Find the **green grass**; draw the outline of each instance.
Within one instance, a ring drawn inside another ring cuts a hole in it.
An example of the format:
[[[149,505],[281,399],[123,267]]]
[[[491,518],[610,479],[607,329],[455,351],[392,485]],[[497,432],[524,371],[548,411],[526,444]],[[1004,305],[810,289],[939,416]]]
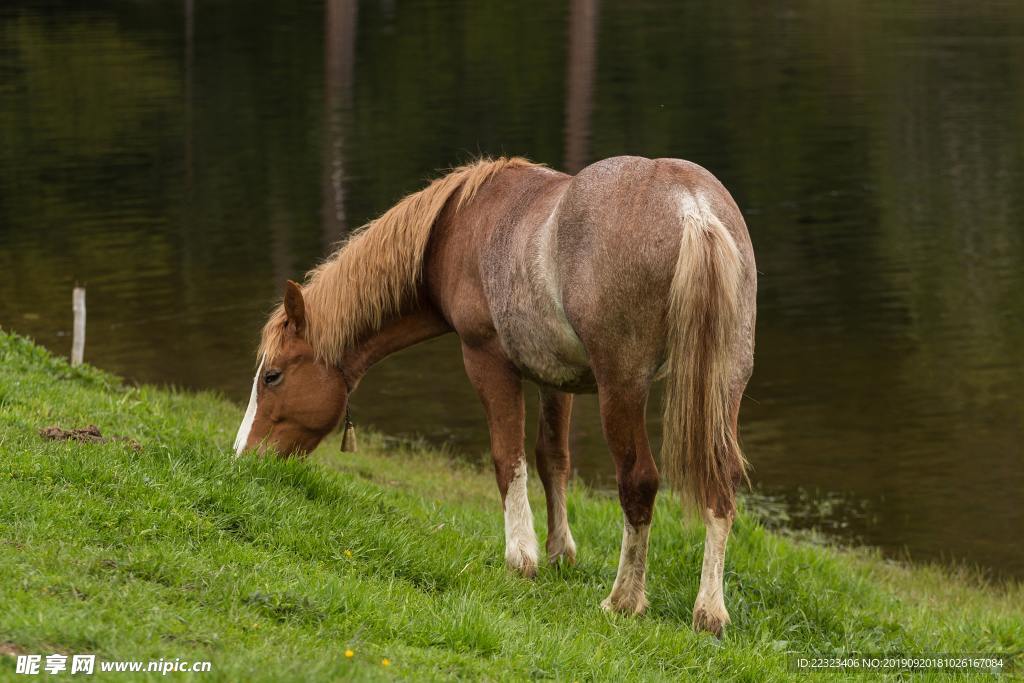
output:
[[[193,676],[203,681],[469,678],[589,680],[776,679],[786,675],[788,653],[1018,653],[1024,649],[1024,591],[1019,585],[995,587],[933,567],[905,568],[866,552],[823,547],[767,532],[749,512],[739,516],[726,560],[727,603],[734,621],[722,641],[689,629],[702,555],[702,529],[684,520],[671,496],[661,495],[652,534],[648,614],[638,619],[607,615],[597,607],[613,583],[622,518],[615,499],[575,485],[569,497],[570,518],[579,549],[578,566],[542,569],[536,581],[517,578],[504,569],[501,508],[489,468],[453,464],[443,453],[362,433],[359,454],[339,454],[335,437],[306,462],[230,457],[229,448],[241,409],[215,396],[129,386],[92,367],[72,368],[26,340],[0,333],[0,654],[96,653],[99,659],[209,659],[214,671]],[[37,429],[52,424],[76,428],[90,423],[143,444],[139,453],[125,443],[87,444],[43,441]],[[30,679],[14,675],[14,656],[0,656],[0,679]],[[530,489],[539,533],[545,528],[539,489]],[[139,675],[109,674],[110,680],[139,680]]]

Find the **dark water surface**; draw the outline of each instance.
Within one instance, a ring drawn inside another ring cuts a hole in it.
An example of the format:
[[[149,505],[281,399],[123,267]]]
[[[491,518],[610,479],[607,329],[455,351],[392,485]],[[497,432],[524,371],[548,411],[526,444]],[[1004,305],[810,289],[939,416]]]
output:
[[[912,558],[965,560],[1006,576],[1024,576],[1024,27],[1024,4],[1013,2],[716,3],[568,3],[385,2],[261,0],[242,2],[8,2],[0,6],[0,326],[26,333],[61,354],[70,349],[71,289],[76,281],[88,284],[87,360],[138,381],[217,389],[241,402],[248,394],[257,331],[286,278],[297,278],[349,230],[378,214],[439,170],[479,153],[516,153],[568,170],[617,153],[683,157],[707,166],[732,190],[747,217],[761,270],[756,369],[742,417],[743,437],[758,489],[813,511],[804,516],[848,536]],[[390,432],[421,436],[475,459],[488,447],[481,409],[464,376],[455,338],[443,338],[391,358],[368,377],[353,404],[359,422]],[[578,400],[572,442],[579,475],[602,486],[613,476],[592,396]]]

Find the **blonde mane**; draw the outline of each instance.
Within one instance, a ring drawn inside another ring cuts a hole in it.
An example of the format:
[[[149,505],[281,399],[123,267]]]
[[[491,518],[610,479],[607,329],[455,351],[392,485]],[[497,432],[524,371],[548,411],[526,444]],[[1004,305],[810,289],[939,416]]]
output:
[[[518,157],[493,159],[484,159],[459,167],[417,192],[408,195],[381,216],[363,226],[326,260],[308,273],[302,289],[307,321],[305,337],[319,359],[332,364],[339,362],[346,350],[363,336],[377,330],[406,303],[420,282],[423,258],[433,225],[451,198],[458,193],[455,211],[470,201],[484,183],[503,169],[533,165],[531,161]],[[259,358],[273,359],[283,344],[286,318],[283,306],[278,304],[264,327],[259,352]]]

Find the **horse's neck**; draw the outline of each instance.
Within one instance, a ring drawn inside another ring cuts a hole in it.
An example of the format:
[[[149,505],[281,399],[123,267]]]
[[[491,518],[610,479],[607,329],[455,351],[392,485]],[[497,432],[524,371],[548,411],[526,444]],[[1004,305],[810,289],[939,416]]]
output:
[[[554,185],[566,186],[571,178],[540,167],[529,167],[507,171],[508,175],[515,174],[514,178],[496,177],[480,189],[473,201],[458,211],[443,212],[433,225],[431,239],[435,245],[439,242],[448,244],[455,252],[456,260],[462,258],[479,259],[477,248],[484,240],[485,235],[473,231],[481,225],[493,225],[493,219],[487,217],[508,213],[534,189],[543,188],[554,191]],[[448,323],[426,299],[422,290],[417,293],[415,303],[356,344],[343,358],[341,368],[352,390],[367,369],[390,354],[453,330]],[[434,272],[446,272],[450,270],[443,262]],[[519,188],[527,178],[531,179],[524,188]],[[510,190],[510,183],[520,189]],[[438,247],[443,253],[446,247]]]
[[[403,313],[384,324],[380,329],[361,340],[344,358],[341,369],[347,380],[350,390],[354,389],[367,370],[373,365],[389,355],[452,330],[451,328],[432,306],[419,306]]]

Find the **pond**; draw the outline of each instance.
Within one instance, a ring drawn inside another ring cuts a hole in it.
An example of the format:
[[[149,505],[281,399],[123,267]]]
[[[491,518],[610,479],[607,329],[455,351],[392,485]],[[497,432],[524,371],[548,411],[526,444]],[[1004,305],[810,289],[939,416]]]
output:
[[[617,154],[682,157],[709,168],[731,189],[747,218],[761,271],[756,368],[742,413],[742,435],[756,490],[788,505],[796,524],[815,524],[897,556],[980,565],[995,576],[1024,577],[1024,156],[1024,3],[756,2],[519,3],[254,0],[244,3],[12,0],[0,7],[0,326],[24,333],[63,355],[70,349],[72,286],[88,287],[87,361],[138,381],[217,390],[241,403],[248,394],[259,327],[287,278],[298,278],[345,235],[445,168],[480,154],[520,154],[566,171]],[[372,372],[353,401],[359,424],[448,446],[456,456],[479,461],[488,447],[482,412],[464,374],[455,338],[446,337],[399,354]],[[602,440],[594,397],[576,403],[572,440],[577,475],[597,486],[612,485],[613,467]]]

